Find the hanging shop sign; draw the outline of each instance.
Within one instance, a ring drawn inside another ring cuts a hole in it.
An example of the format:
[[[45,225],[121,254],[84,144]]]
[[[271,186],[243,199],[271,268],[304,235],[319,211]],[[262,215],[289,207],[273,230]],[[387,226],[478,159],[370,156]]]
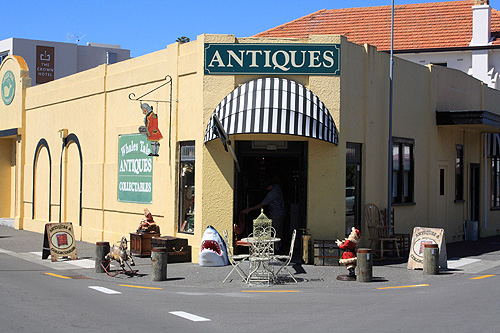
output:
[[[435,228],[415,227],[413,233],[409,256],[407,269],[423,269],[424,253],[424,244],[437,244],[439,249],[439,267],[446,269],[447,267],[447,259],[446,244],[444,238],[444,229]]]
[[[42,46],[36,46],[36,83],[40,84],[55,80],[54,79],[54,47]]]
[[[151,156],[151,145],[147,137],[141,134],[128,134],[119,136],[118,157],[118,201],[123,202],[139,203],[148,204],[152,203],[153,171],[153,159]]]
[[[205,50],[204,61],[204,73],[208,75],[260,74],[291,75],[340,75],[340,44],[228,44],[206,43],[204,46]]]
[[[3,102],[6,105],[10,105],[14,97],[15,93],[15,77],[12,71],[8,70],[9,71],[6,71],[2,79],[1,84],[1,94]]]
[[[42,259],[47,259],[50,254],[51,260],[53,262],[57,261],[59,257],[68,257],[74,260],[78,259],[74,234],[72,223],[47,223],[45,226],[43,248],[42,255]]]

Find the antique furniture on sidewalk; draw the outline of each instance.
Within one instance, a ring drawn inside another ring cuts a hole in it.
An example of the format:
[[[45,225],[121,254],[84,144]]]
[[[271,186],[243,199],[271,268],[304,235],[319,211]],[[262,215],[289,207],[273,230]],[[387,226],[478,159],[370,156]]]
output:
[[[399,244],[400,242],[400,251],[406,255],[410,254],[409,253],[410,243],[410,234],[400,233],[393,232],[392,236],[400,239]],[[384,225],[388,225],[387,216],[387,208],[380,210],[380,215]],[[395,231],[395,221],[394,208],[392,208],[391,211],[391,221],[390,225],[391,225],[393,229],[391,230]]]
[[[130,233],[130,250],[131,254],[137,256],[142,257],[151,256],[151,239],[154,237],[158,237],[161,235],[158,233]]]
[[[151,238],[151,249],[158,247],[163,247],[167,248],[167,263],[192,262],[191,253],[192,253],[191,248],[188,244],[188,240],[186,239],[169,236],[155,237],[157,236]]]
[[[274,259],[280,263],[281,263],[281,267],[278,270],[274,276],[279,277],[279,273],[283,270],[292,278],[295,283],[297,283],[297,281],[291,272],[289,271],[287,266],[290,264],[293,254],[296,235],[297,231],[294,228],[292,235],[289,253],[286,255],[276,255],[272,258]]]
[[[247,275],[239,266],[243,260],[248,260],[250,256],[249,254],[240,254],[234,255],[230,245],[227,230],[223,230],[223,235],[224,241],[226,244],[228,255],[229,262],[230,262],[233,268],[225,278],[223,281],[223,283],[228,279],[231,274],[235,271],[239,274],[242,279],[245,283],[247,279]]]
[[[365,206],[365,221],[368,227],[369,233],[370,247],[372,250],[374,255],[376,255],[383,260],[385,252],[396,252],[398,258],[400,258],[401,237],[397,237],[393,236],[394,232],[394,225],[388,225],[387,219],[382,219],[380,212],[377,206],[370,203]]]
[[[274,261],[274,244],[280,241],[282,239],[275,237],[275,230],[273,228],[269,237],[254,237],[252,234],[243,240],[247,241],[250,245],[250,254],[249,258],[250,264],[250,270],[247,279],[247,283],[263,282],[269,284],[274,283],[276,276],[274,273],[274,267],[271,261]]]

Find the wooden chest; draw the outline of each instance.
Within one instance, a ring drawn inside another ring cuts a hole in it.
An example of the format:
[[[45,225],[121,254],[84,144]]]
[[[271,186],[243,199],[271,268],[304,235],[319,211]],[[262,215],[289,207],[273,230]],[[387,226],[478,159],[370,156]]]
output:
[[[314,240],[314,265],[319,266],[328,266],[339,265],[339,260],[341,256],[340,250],[336,244],[334,240]]]
[[[188,241],[189,240],[170,236],[165,236],[161,237],[155,237],[151,239],[151,248],[158,247],[163,247],[167,248],[168,255],[167,260],[168,263],[191,262],[191,246],[188,245]]]
[[[158,237],[161,235],[158,233],[141,233],[143,234],[135,233],[130,233],[130,253],[133,255],[143,257],[151,255],[151,239],[154,237]]]

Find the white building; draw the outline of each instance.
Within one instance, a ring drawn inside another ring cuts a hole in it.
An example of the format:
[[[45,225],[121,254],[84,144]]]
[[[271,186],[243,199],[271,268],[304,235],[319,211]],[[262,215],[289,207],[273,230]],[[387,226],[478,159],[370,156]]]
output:
[[[0,62],[9,55],[17,55],[24,58],[30,71],[30,76],[32,85],[40,84],[93,68],[102,64],[110,64],[125,60],[130,58],[130,50],[123,49],[118,45],[91,43],[87,43],[87,45],[79,45],[72,43],[56,42],[24,39],[18,38],[11,38],[0,41]]]

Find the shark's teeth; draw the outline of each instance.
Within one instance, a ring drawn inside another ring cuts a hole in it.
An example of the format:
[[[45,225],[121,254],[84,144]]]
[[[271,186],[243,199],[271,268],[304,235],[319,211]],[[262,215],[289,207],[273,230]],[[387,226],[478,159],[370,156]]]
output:
[[[211,240],[204,240],[201,245],[201,251],[205,250],[209,250],[219,255],[222,255],[221,249],[217,241]]]

